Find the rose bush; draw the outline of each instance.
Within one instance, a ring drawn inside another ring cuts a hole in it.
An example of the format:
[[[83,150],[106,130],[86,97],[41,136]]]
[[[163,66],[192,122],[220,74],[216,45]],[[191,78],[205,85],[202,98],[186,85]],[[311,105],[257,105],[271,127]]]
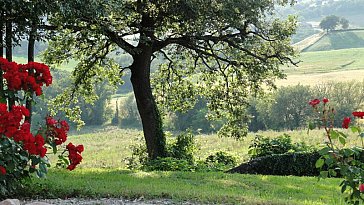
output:
[[[84,149],[82,145],[75,146],[71,143],[64,147],[69,129],[68,123],[63,120],[56,120],[50,116],[46,116],[45,124],[38,129],[35,134],[31,133],[31,126],[27,119],[31,114],[28,109],[24,106],[25,102],[33,99],[34,93],[37,97],[42,94],[42,86],[49,86],[52,82],[52,77],[48,66],[44,64],[33,62],[27,64],[21,65],[14,62],[9,62],[5,59],[0,57],[0,141],[0,195],[4,195],[12,192],[19,186],[21,186],[24,179],[29,177],[31,173],[36,173],[38,177],[43,177],[47,173],[47,169],[50,165],[47,155],[51,151],[55,155],[63,145],[63,150],[59,156],[59,161],[56,165],[67,167],[67,169],[72,170],[82,161],[81,153]]]
[[[345,199],[348,204],[359,204],[364,201],[363,195],[364,193],[364,144],[363,140],[364,134],[359,126],[353,125],[351,117],[345,117],[342,122],[342,129],[349,129],[360,137],[362,144],[361,146],[346,147],[347,133],[341,131],[333,128],[335,113],[335,109],[328,104],[328,99],[324,98],[321,105],[319,99],[310,100],[309,104],[313,107],[314,112],[317,114],[315,120],[309,123],[309,129],[313,129],[317,127],[324,129],[327,140],[324,147],[319,152],[321,156],[316,163],[316,167],[320,169],[320,178],[334,177],[339,176],[343,178],[343,180],[340,185],[342,193],[345,193]],[[355,117],[363,119],[364,113],[356,111],[351,114]]]

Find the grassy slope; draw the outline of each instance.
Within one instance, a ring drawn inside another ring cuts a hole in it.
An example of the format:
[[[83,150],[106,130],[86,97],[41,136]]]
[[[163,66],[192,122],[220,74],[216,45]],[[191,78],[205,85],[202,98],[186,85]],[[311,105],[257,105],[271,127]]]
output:
[[[353,30],[351,31],[341,31],[333,32],[329,33],[322,38],[314,44],[307,48],[303,50],[307,52],[318,51],[324,51],[341,49],[356,48],[363,48],[364,46],[364,30]]]

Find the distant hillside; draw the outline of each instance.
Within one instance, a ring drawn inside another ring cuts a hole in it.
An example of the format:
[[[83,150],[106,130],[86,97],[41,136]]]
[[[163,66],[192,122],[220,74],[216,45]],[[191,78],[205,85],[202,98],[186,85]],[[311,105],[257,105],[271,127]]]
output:
[[[342,31],[340,30],[328,33],[316,42],[310,46],[302,50],[303,52],[322,51],[336,50],[340,49],[359,48],[364,48],[364,29],[354,29],[350,30]]]

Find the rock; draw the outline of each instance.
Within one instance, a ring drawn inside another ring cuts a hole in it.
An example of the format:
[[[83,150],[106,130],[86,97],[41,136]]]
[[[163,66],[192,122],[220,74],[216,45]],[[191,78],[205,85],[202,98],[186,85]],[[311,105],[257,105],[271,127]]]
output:
[[[43,202],[34,202],[26,204],[27,205],[51,205],[51,204]],[[1,205],[1,204],[0,203],[0,205]]]
[[[20,205],[20,201],[17,199],[7,199],[5,200],[0,202],[0,205]]]

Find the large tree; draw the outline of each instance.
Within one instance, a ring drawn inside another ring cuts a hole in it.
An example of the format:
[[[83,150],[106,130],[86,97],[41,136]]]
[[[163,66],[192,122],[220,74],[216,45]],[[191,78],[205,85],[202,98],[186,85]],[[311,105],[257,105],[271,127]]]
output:
[[[149,157],[153,158],[166,156],[165,139],[162,129],[162,120],[155,99],[166,107],[173,109],[186,109],[192,107],[196,96],[204,96],[208,102],[209,117],[224,119],[225,123],[220,133],[239,138],[246,135],[249,116],[246,115],[247,97],[256,92],[261,91],[262,85],[272,86],[275,78],[284,76],[279,68],[279,64],[292,63],[291,58],[294,54],[289,37],[294,32],[296,21],[291,17],[284,21],[277,19],[273,16],[275,6],[290,3],[286,0],[281,1],[263,0],[156,0],[78,0],[61,0],[52,2],[59,10],[49,17],[50,29],[58,30],[45,56],[48,61],[59,63],[70,58],[76,58],[80,62],[74,72],[76,89],[85,90],[92,89],[93,80],[102,80],[103,76],[115,77],[116,73],[127,68],[131,70],[131,79],[138,108],[141,118]],[[114,64],[112,55],[119,52],[128,53],[134,61],[128,66],[123,68]],[[161,59],[165,63],[160,64],[155,74],[155,81],[151,85],[151,65],[154,59]]]

